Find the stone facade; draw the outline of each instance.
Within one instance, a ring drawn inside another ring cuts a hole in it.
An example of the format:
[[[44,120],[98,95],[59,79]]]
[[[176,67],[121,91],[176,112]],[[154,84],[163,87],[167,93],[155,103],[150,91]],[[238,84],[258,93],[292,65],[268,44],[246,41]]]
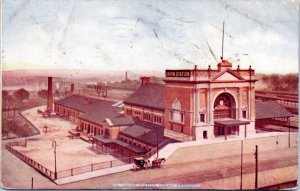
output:
[[[230,62],[223,60],[218,65],[218,69],[213,70],[210,67],[206,70],[198,70],[196,66],[194,70],[166,70],[166,76],[164,80],[165,84],[165,117],[164,126],[168,129],[191,136],[195,139],[211,139],[224,134],[222,127],[215,127],[215,121],[231,119],[242,121],[249,121],[246,128],[247,134],[255,132],[254,121],[255,123],[255,74],[254,70],[250,68],[245,70],[238,69],[233,69]],[[245,134],[245,129],[243,124],[238,126],[229,128],[229,134],[237,135],[238,133],[241,136]]]

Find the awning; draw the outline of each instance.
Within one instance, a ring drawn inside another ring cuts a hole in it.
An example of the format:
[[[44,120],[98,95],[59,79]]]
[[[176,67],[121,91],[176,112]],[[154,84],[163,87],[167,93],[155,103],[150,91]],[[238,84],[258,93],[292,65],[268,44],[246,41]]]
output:
[[[138,153],[145,153],[146,151],[146,150],[131,144],[126,143],[126,142],[116,139],[112,139],[106,138],[102,136],[93,136],[94,139],[103,143],[114,143],[125,148],[135,152]]]
[[[113,142],[113,139],[106,138],[102,136],[93,136],[94,139],[103,143],[109,143]]]
[[[226,126],[226,127],[230,126],[243,125],[250,124],[250,122],[248,121],[244,121],[233,119],[225,119],[223,120],[219,120],[215,121],[216,126],[217,125]]]

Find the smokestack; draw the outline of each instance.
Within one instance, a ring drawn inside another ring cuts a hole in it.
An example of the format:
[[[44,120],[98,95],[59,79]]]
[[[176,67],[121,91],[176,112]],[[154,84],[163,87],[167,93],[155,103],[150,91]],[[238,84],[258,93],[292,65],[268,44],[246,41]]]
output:
[[[141,86],[143,86],[149,83],[150,83],[150,77],[144,76],[140,78],[141,80]]]
[[[74,91],[74,83],[72,83],[71,86],[71,92],[73,95]]]
[[[53,101],[52,86],[52,77],[48,77],[48,93],[47,106],[47,110],[51,112],[53,111]]]
[[[126,71],[125,76],[125,81],[128,81],[128,75]]]

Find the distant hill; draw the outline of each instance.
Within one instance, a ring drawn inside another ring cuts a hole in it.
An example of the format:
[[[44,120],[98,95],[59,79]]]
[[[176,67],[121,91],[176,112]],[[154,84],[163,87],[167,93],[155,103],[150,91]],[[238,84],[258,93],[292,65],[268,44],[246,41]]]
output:
[[[81,70],[63,70],[53,69],[51,70],[18,70],[2,71],[2,84],[5,88],[5,86],[15,86],[27,84],[38,83],[47,83],[47,76],[52,76],[56,80],[76,83],[80,83],[99,82],[99,81],[106,82],[112,82],[121,81],[125,79],[125,71],[103,71]],[[163,72],[155,71],[127,71],[128,79],[134,80],[138,79],[142,76],[163,76]]]

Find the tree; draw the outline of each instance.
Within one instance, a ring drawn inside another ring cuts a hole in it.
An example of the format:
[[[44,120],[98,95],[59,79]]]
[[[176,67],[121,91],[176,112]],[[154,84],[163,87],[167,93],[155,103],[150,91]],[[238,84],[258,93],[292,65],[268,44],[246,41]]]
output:
[[[47,99],[48,95],[48,91],[44,89],[43,89],[39,91],[38,92],[38,96],[44,99]]]
[[[15,91],[14,91],[13,95],[16,99],[17,97],[17,100],[22,101],[29,98],[29,94],[30,95],[28,91],[22,88],[20,89],[19,89]]]
[[[58,89],[56,89],[54,93],[54,97],[60,98],[58,97],[60,97],[60,93]]]
[[[6,90],[2,90],[2,102],[3,104],[2,106],[5,110],[7,106],[8,96],[9,98],[9,92]]]

